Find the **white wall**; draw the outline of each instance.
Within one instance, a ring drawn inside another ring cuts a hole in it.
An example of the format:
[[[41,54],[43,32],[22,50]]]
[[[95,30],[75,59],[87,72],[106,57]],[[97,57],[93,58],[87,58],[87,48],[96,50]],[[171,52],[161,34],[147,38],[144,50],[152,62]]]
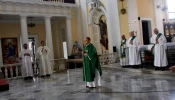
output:
[[[137,4],[137,0],[127,0],[128,12],[128,20],[130,24],[129,25],[129,29],[130,33],[132,31],[136,31],[138,32],[134,35],[137,35],[140,39],[141,37],[139,28],[138,15]],[[136,22],[134,22],[135,19]]]
[[[161,4],[163,0],[154,0],[154,9],[155,13],[154,11],[155,15],[156,27],[157,29],[158,27],[159,32],[164,33],[163,24],[162,18],[163,19],[164,19],[163,12],[160,7],[160,9],[156,8],[158,7],[156,6]]]

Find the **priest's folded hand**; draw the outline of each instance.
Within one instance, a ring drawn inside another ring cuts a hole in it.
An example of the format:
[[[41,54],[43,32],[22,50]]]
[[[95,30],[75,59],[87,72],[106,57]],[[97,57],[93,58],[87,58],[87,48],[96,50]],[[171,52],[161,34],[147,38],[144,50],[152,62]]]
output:
[[[24,56],[30,56],[30,54],[26,53],[25,52]]]
[[[84,56],[88,56],[87,53],[84,53]]]
[[[133,45],[133,41],[130,41],[130,44]]]

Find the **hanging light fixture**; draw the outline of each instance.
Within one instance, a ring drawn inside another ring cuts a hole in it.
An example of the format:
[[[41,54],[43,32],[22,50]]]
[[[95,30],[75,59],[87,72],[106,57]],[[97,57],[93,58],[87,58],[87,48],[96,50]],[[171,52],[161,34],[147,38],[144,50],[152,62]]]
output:
[[[33,23],[32,21],[34,17],[28,17],[30,21],[31,20],[30,24],[29,22],[28,24],[28,27],[32,28],[35,27],[35,23]]]

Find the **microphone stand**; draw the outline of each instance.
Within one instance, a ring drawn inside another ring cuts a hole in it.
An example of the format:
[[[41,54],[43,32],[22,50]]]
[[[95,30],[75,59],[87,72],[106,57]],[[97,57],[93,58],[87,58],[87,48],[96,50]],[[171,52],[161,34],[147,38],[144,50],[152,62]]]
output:
[[[82,92],[84,93],[89,93],[90,91],[89,87],[88,89],[87,87],[86,74],[86,70],[84,60],[84,45],[83,48],[83,52],[82,56],[83,62],[83,73],[84,71],[83,75],[84,73],[85,83],[85,91]]]

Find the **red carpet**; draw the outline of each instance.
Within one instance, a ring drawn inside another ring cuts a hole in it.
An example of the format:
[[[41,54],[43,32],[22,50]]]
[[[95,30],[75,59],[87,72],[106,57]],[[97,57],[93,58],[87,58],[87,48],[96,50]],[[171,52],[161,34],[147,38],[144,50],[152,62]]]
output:
[[[4,91],[9,90],[9,85],[6,80],[2,79],[0,79],[0,91]]]

